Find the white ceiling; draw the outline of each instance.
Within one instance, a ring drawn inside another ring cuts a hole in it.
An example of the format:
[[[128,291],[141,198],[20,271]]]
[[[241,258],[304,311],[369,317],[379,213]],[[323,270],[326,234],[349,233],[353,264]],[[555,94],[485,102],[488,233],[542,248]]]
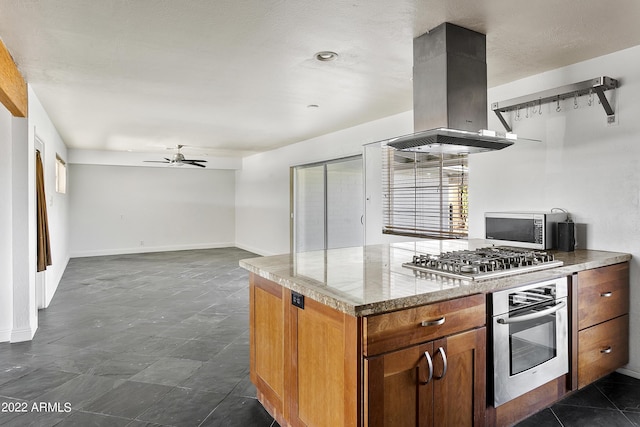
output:
[[[214,155],[239,155],[271,149],[412,109],[412,40],[445,20],[486,34],[489,87],[640,44],[640,1],[530,0],[185,0],[0,0],[0,35],[26,79],[32,86],[68,146],[77,149],[152,151],[179,144],[209,148]],[[336,62],[315,61],[315,52],[329,49],[340,54]]]

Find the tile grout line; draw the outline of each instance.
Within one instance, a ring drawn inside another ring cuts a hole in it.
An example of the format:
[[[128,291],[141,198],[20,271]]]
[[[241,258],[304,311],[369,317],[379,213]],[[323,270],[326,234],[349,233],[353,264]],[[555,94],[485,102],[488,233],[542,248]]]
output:
[[[620,408],[602,391],[600,387],[596,384],[595,387],[614,407],[630,424],[632,426],[636,425],[636,424],[632,422]]]
[[[563,427],[564,427],[564,425],[555,412],[551,407],[548,408],[552,411],[551,412],[557,421],[560,426]]]

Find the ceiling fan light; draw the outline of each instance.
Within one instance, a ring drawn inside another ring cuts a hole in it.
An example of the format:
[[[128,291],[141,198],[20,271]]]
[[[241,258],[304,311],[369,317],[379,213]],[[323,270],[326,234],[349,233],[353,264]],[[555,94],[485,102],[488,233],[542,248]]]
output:
[[[178,151],[170,158],[165,157],[163,161],[159,161],[147,160],[144,162],[164,163],[171,167],[176,166],[182,166],[186,164],[190,166],[196,166],[202,168],[207,168],[203,163],[207,163],[207,160],[195,159],[186,159],[184,155],[180,151],[183,145],[178,145],[177,148]]]

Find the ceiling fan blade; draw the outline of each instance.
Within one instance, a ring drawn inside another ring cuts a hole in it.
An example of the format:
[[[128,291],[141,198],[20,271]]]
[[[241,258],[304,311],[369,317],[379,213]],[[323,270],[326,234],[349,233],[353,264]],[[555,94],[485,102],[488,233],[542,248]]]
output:
[[[206,164],[207,160],[203,160],[187,159],[182,160],[185,162],[205,162]]]
[[[163,161],[145,161],[143,162],[147,162],[162,163],[169,163],[171,162]]]
[[[194,162],[196,161],[183,161],[183,163],[200,167],[204,168],[207,166]]]

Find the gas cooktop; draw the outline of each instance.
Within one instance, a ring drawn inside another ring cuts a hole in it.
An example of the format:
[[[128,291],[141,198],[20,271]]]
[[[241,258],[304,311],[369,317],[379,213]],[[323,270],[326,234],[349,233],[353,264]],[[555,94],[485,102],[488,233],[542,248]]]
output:
[[[555,260],[553,254],[543,251],[503,246],[481,248],[474,250],[463,250],[444,253],[437,255],[422,254],[413,256],[412,262],[404,263],[402,267],[407,267],[422,273],[429,273],[447,277],[470,280],[481,280],[562,266],[564,262]]]

